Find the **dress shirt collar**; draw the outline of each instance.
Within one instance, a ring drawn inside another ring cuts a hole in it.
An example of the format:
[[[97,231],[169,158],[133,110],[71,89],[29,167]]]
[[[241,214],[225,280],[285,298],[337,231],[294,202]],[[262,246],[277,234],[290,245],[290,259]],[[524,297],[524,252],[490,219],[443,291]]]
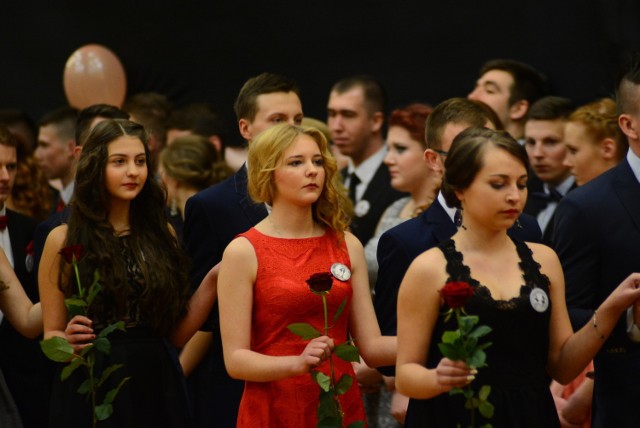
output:
[[[640,182],[640,157],[637,156],[633,150],[629,149],[627,155],[627,160],[638,182]]]
[[[355,167],[349,158],[348,173],[349,177],[354,171],[359,178],[361,183],[366,188],[369,183],[382,163],[387,152],[386,146],[384,146],[374,154],[368,158],[357,167]]]
[[[571,189],[575,182],[575,177],[571,175],[570,176],[557,186],[554,188],[563,196],[565,196],[569,191]],[[546,182],[543,185],[545,193],[549,193],[549,186]]]
[[[440,204],[450,218],[452,223],[456,224],[454,219],[457,208],[452,208],[448,206],[443,195],[441,191],[439,191],[437,199]]]

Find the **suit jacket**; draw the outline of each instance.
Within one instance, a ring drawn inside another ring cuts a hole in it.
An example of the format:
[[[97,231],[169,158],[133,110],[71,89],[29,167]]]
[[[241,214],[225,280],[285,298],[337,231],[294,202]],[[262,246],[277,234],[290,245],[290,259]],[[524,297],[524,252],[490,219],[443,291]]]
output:
[[[367,187],[360,201],[367,201],[369,204],[369,209],[365,215],[361,216],[354,215],[350,227],[353,234],[359,239],[364,247],[373,236],[379,221],[386,208],[398,199],[407,195],[392,188],[390,183],[391,179],[387,166],[382,162]],[[346,170],[343,170],[343,177],[346,177]]]
[[[529,197],[523,211],[524,212],[534,217],[535,217],[547,206],[546,202],[542,201]],[[543,232],[542,238],[542,242],[547,245],[552,246],[553,241],[553,237],[555,226],[555,210]],[[578,187],[575,181],[567,193],[573,190]],[[540,192],[544,192],[542,185],[536,191]]]
[[[198,286],[208,271],[220,261],[226,247],[236,236],[252,227],[266,217],[267,213],[264,204],[256,204],[251,201],[247,192],[247,171],[245,165],[239,171],[224,181],[198,193],[188,200],[185,208],[184,243],[187,252],[192,260],[191,279],[193,288]],[[218,316],[217,303],[213,309],[210,321],[213,338],[212,349],[200,365],[188,378],[190,389],[195,399],[195,426],[210,426],[213,420],[220,427],[235,426],[238,408],[245,382],[231,379],[228,375],[224,365],[219,328],[217,324]]]
[[[49,217],[39,224],[37,226],[35,230],[33,239],[34,241],[34,267],[35,277],[37,280],[37,276],[39,268],[39,264],[47,237],[52,230],[56,227],[67,222],[70,214],[69,206],[65,206],[64,210],[57,212],[53,212]]]
[[[405,273],[414,259],[423,252],[435,247],[449,239],[456,233],[457,229],[437,198],[431,206],[419,216],[400,224],[384,233],[379,240],[377,251],[377,259],[379,264],[378,279],[375,288],[374,306],[382,334],[394,336],[397,334],[397,300],[399,288]],[[541,232],[536,219],[523,213],[519,219],[521,227],[514,225],[508,232],[511,237],[528,242],[541,242]],[[394,367],[387,367],[379,370],[386,375],[394,376]]]
[[[25,338],[13,328],[6,318],[0,325],[0,366],[17,406],[25,427],[43,427],[47,425],[47,420],[51,382],[53,378],[53,364],[48,361],[40,349],[38,340]],[[32,251],[27,254],[27,247],[32,242],[36,223],[33,219],[13,211],[7,209],[8,227],[14,262],[14,270],[28,297],[34,302],[38,302],[39,298]]]
[[[619,165],[568,194],[561,202],[556,210],[554,245],[563,267],[566,280],[566,300],[575,330],[591,320],[593,312],[629,273],[640,271],[640,186],[628,163],[625,159]],[[594,360],[595,370],[594,401],[592,427],[637,427],[640,420],[640,409],[636,398],[640,393],[640,344],[631,342],[627,336],[624,315]]]

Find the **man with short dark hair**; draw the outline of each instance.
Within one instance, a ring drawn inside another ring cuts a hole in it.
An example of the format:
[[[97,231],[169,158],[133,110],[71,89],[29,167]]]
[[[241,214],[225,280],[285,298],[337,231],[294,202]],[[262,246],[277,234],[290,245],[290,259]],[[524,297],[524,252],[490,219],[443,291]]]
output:
[[[508,59],[494,59],[485,63],[482,67],[474,89],[467,98],[484,102],[494,110],[500,119],[506,131],[510,133],[517,140],[523,138],[525,118],[529,108],[535,101],[548,93],[548,86],[546,77],[529,65],[521,62]]]
[[[187,252],[192,259],[191,280],[193,289],[197,287],[208,272],[221,261],[224,250],[237,234],[244,232],[266,217],[267,211],[263,204],[255,204],[249,198],[247,188],[247,166],[243,165],[235,174],[224,181],[198,193],[187,201],[185,212],[184,243]],[[224,365],[218,321],[218,309],[217,304],[213,308],[208,327],[212,332],[198,332],[185,348],[180,360],[185,367],[185,350],[189,357],[189,366],[184,369],[195,395],[195,427],[208,427],[214,421],[217,426],[232,427],[236,424],[237,414],[244,383],[230,378]],[[264,73],[248,80],[241,89],[235,104],[235,108],[240,134],[248,143],[262,131],[274,125],[284,122],[299,126],[303,117],[302,107],[297,86],[292,79],[269,73]],[[196,343],[202,343],[209,353],[200,366],[196,367],[202,355],[192,351]],[[188,375],[194,368],[198,369]]]
[[[640,272],[640,55],[635,54],[622,69],[617,80],[616,93],[619,125],[629,141],[629,149],[625,159],[616,166],[571,192],[562,200],[557,209],[553,245],[561,261],[566,280],[566,300],[574,331],[589,323],[593,326],[592,334],[597,334],[597,324],[601,317],[595,311],[609,295],[623,279],[633,272]],[[638,329],[640,301],[633,306],[637,313],[628,312],[627,319],[621,317],[610,336],[603,339],[602,347],[594,359],[595,374],[592,428],[626,428],[637,427],[640,420],[640,407],[637,403],[640,392],[640,347]]]
[[[354,204],[354,217],[351,224],[351,230],[364,246],[374,234],[380,218],[389,205],[404,195],[391,187],[388,169],[383,161],[386,154],[383,134],[384,130],[386,103],[386,96],[380,83],[369,76],[353,76],[339,81],[332,88],[327,105],[328,117],[327,122],[333,142],[342,155],[349,156],[350,162],[347,168],[342,171],[346,186],[349,188],[349,196]]]
[[[70,201],[73,194],[76,163],[75,151],[76,147],[75,133],[78,110],[74,108],[65,106],[45,114],[40,121],[37,147],[34,153],[34,158],[48,180],[60,180],[61,188],[54,198],[54,211],[61,211]]]
[[[530,177],[529,194],[524,212],[536,217],[543,233],[543,242],[550,245],[552,240],[553,230],[553,216],[558,203],[567,193],[576,187],[575,179],[571,174],[570,168],[564,164],[567,151],[564,141],[564,129],[569,116],[574,109],[572,102],[567,98],[548,96],[540,99],[533,104],[529,110],[525,126],[525,144],[531,167],[535,177]],[[533,182],[537,178],[539,183]]]

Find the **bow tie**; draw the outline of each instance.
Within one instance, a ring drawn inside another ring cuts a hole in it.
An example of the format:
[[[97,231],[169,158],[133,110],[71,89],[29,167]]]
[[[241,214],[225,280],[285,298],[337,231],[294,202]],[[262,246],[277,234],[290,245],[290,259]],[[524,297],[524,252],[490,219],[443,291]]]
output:
[[[6,215],[2,215],[1,217],[0,215],[0,231],[4,231],[6,229],[8,221],[8,217]]]
[[[557,189],[549,187],[549,193],[543,192],[533,192],[531,195],[532,199],[542,202],[546,202],[547,204],[553,202],[558,202],[564,197]]]

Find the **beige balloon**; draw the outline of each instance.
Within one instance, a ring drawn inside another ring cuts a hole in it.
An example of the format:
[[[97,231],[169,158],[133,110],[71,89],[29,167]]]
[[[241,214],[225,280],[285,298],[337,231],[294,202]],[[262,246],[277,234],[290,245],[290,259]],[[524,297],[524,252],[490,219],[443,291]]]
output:
[[[63,82],[65,94],[70,105],[79,109],[85,108],[94,104],[103,103],[121,107],[126,95],[126,76],[121,62],[113,52],[104,46],[95,44],[89,44],[77,49],[67,60],[64,71]]]

